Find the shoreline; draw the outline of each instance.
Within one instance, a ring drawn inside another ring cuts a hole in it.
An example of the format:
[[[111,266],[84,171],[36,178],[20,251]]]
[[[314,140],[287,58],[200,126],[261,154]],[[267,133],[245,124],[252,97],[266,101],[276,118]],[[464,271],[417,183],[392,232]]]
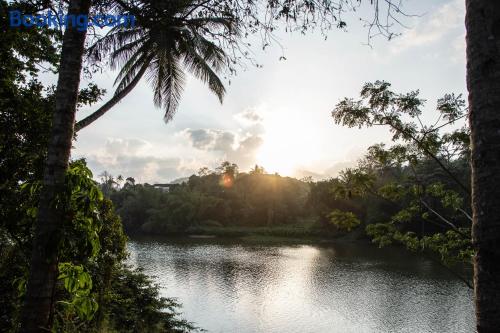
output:
[[[189,232],[164,234],[158,233],[143,233],[145,232],[126,234],[130,240],[138,241],[146,239],[148,240],[169,241],[212,242],[256,244],[317,244],[361,242],[371,244],[368,238],[364,237],[364,233],[353,234],[326,232],[323,230],[308,230],[304,228],[291,228],[275,227],[271,228],[265,227],[232,227],[224,228],[198,228]]]

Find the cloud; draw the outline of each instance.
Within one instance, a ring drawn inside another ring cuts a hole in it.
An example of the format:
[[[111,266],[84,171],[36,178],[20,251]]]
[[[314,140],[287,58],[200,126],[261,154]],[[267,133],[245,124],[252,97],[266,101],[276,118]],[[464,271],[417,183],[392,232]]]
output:
[[[253,108],[249,108],[244,111],[239,113],[235,115],[234,116],[235,119],[244,124],[252,124],[259,123],[263,121],[263,117],[254,109]]]
[[[233,161],[240,166],[240,169],[245,170],[249,168],[255,164],[256,160],[256,156],[257,152],[263,143],[263,138],[257,135],[251,135],[239,141],[238,147],[234,150],[228,151],[226,156],[228,160]]]
[[[188,165],[183,159],[176,157],[165,157],[157,156],[151,153],[153,147],[150,143],[144,140],[134,139],[109,138],[104,145],[104,148],[100,151],[89,154],[87,154],[86,159],[89,166],[94,172],[96,179],[102,172],[106,171],[115,176],[120,175],[127,177],[132,176],[139,182],[166,182],[179,177],[194,173],[195,170]]]
[[[176,132],[170,137],[167,145],[162,141],[157,140],[151,141],[135,138],[120,137],[116,138],[107,138],[98,150],[82,151],[87,160],[89,166],[97,178],[102,172],[106,171],[115,176],[134,177],[137,182],[146,182],[150,183],[167,182],[177,178],[189,176],[197,171],[201,167],[206,166],[213,169],[223,161],[230,161],[237,164],[244,171],[248,170],[256,164],[257,154],[263,144],[265,131],[262,113],[258,112],[258,108],[248,108],[243,111],[233,115],[233,122],[229,121],[226,125],[234,125],[228,129],[217,128],[186,128]]]
[[[214,129],[186,129],[180,133],[188,139],[192,147],[207,152],[215,152],[217,155],[217,160],[228,160],[239,165],[241,169],[246,169],[253,165],[256,159],[256,153],[264,141],[259,134],[255,134],[251,132],[245,132],[244,134]]]
[[[93,174],[96,177],[103,172],[106,171],[115,176],[120,175],[127,177],[132,176],[139,182],[166,182],[184,175],[188,172],[194,172],[194,170],[186,170],[182,168],[182,161],[177,158],[160,158],[152,156],[143,156],[121,155],[115,156],[113,160],[97,155],[92,155],[87,158],[88,166],[97,173]]]
[[[186,128],[176,133],[166,146],[161,142],[152,142],[135,138],[107,138],[99,150],[89,151],[83,154],[86,158],[89,166],[97,179],[102,172],[106,171],[115,176],[134,177],[137,182],[167,182],[177,178],[189,176],[194,173],[202,166],[215,167],[221,162],[227,160],[239,165],[241,170],[247,170],[255,164],[257,152],[263,142],[262,134],[264,130],[262,124],[263,118],[253,107],[234,115],[237,125],[230,130],[215,128]]]
[[[195,148],[202,149],[208,149],[211,144],[213,144],[214,138],[214,136],[211,131],[203,129],[194,130],[188,129],[187,129],[183,131],[188,137],[191,141],[191,143]]]
[[[423,46],[438,42],[442,40],[451,32],[457,28],[463,27],[463,23],[465,15],[464,0],[452,0],[438,8],[433,13],[424,15],[418,19],[416,26],[406,31],[404,31],[402,36],[394,40],[391,49],[393,52],[398,53],[411,48]]]
[[[146,149],[151,146],[147,141],[139,139],[123,139],[111,138],[106,141],[105,146],[105,151],[111,154],[132,154],[132,155],[140,153],[142,149]]]
[[[183,130],[182,132],[188,139],[193,147],[201,150],[214,151],[224,151],[232,149],[231,147],[234,145],[235,140],[235,136],[232,132],[219,130],[209,129],[188,129]]]
[[[238,113],[233,116],[235,120],[239,123],[239,127],[232,130],[226,130],[209,128],[203,129],[194,129],[188,128],[178,133],[180,137],[188,140],[190,146],[201,152],[210,154],[213,158],[213,161],[220,161],[227,160],[239,165],[240,169],[245,170],[253,166],[256,162],[256,158],[257,152],[263,143],[262,136],[264,132],[263,123],[263,118],[259,112],[254,108],[247,108],[242,112]]]

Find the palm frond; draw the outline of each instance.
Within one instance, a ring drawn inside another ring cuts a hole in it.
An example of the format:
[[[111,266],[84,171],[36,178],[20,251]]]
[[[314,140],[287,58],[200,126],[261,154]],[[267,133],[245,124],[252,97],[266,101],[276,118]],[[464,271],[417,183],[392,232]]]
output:
[[[118,94],[130,85],[136,78],[139,79],[141,78],[146,70],[150,65],[151,60],[153,56],[145,54],[131,58],[122,68],[116,78],[114,83],[115,85],[118,83],[117,87],[115,91],[115,95]]]
[[[239,34],[240,32],[238,28],[237,20],[232,17],[196,17],[192,18],[186,19],[186,25],[189,26],[198,28],[202,27],[211,30],[225,29],[230,32],[235,34]]]
[[[100,61],[108,55],[115,50],[119,48],[128,42],[139,38],[143,31],[137,27],[132,29],[120,26],[116,26],[109,31],[105,36],[101,38],[95,43],[88,48],[86,52],[88,57],[93,61]]]
[[[222,103],[225,93],[225,88],[218,76],[204,58],[197,53],[196,50],[188,45],[186,45],[186,51],[183,55],[183,62],[187,69],[195,76],[205,83],[207,83],[210,90],[217,95],[218,99]]]
[[[213,42],[207,39],[196,31],[191,30],[190,32],[192,35],[190,38],[189,42],[193,44],[193,48],[195,48],[202,56],[208,64],[213,67],[216,72],[220,71],[228,64],[229,60],[224,50]]]
[[[185,83],[185,73],[181,71],[179,57],[163,54],[153,60],[148,70],[148,80],[152,83],[154,94],[154,105],[160,108],[163,108],[165,112],[164,117],[165,122],[171,121],[178,107]]]
[[[110,55],[110,66],[114,71],[118,67],[128,62],[128,60],[138,53],[144,53],[144,46],[147,45],[148,39],[146,36],[143,37],[129,43],[123,45],[117,49],[114,50]]]
[[[239,34],[238,22],[235,18],[226,16],[214,17],[204,17],[196,10],[205,0],[149,0],[136,3],[123,2],[126,10],[142,17],[136,21],[140,23],[134,28],[119,26],[113,28],[102,38],[88,49],[87,54],[91,60],[100,61],[108,56],[111,69],[120,68],[114,83],[116,86],[115,95],[125,91],[137,83],[144,73],[154,92],[154,104],[165,111],[164,120],[170,121],[178,108],[185,81],[184,68],[206,84],[222,103],[226,90],[218,74],[230,65],[229,58],[223,48],[212,40],[216,34]],[[117,5],[116,10],[123,12],[123,5]]]

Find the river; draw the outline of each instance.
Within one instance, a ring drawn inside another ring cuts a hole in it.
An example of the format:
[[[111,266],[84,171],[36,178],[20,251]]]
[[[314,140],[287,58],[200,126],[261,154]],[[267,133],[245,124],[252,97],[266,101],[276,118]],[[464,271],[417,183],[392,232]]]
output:
[[[130,260],[132,264],[143,268],[146,274],[155,276],[155,281],[161,285],[162,296],[175,297],[184,306],[181,310],[183,317],[210,332],[239,333],[261,332],[268,333],[295,333],[428,332],[474,332],[474,317],[471,290],[436,263],[397,248],[379,249],[368,244],[358,243],[346,243],[322,245],[254,245],[202,240],[171,241],[148,239],[129,241]]]

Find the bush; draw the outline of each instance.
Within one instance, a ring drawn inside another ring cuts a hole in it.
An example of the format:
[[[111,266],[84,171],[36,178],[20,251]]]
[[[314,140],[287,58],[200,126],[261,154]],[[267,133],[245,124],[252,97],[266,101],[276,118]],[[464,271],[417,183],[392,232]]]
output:
[[[223,227],[223,224],[217,221],[213,220],[206,220],[202,222],[201,221],[200,225],[206,227]]]

